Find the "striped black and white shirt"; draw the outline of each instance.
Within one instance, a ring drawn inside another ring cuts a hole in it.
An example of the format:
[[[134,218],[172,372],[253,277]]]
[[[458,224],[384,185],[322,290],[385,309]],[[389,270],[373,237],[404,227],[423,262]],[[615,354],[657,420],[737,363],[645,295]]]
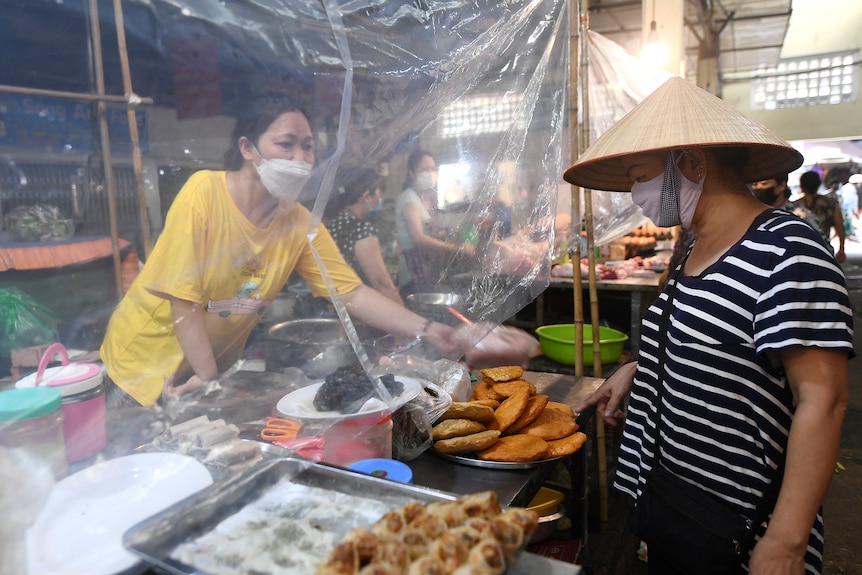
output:
[[[666,333],[660,333],[661,314],[667,299],[667,289],[650,308],[643,319],[639,358],[626,420],[615,482],[616,487],[634,497],[642,488],[654,457],[658,340],[665,339],[665,386],[662,393],[661,462],[672,472],[728,502],[740,513],[751,517],[767,484],[771,482],[786,446],[794,410],[791,390],[778,362],[776,352],[799,345],[847,351],[852,356],[852,315],[844,274],[820,236],[800,218],[780,210],[767,210],[757,217],[742,239],[699,276],[678,276],[675,289]],[[809,573],[819,573],[822,565],[823,533],[822,518],[819,512],[809,540],[806,568]]]

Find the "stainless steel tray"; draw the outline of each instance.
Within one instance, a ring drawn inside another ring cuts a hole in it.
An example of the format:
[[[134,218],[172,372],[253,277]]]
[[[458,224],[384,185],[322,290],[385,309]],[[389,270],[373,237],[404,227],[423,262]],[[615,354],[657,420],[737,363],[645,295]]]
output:
[[[242,510],[245,506],[261,497],[271,488],[285,479],[300,484],[392,501],[393,509],[410,501],[431,502],[441,500],[455,500],[458,496],[446,492],[382,479],[341,468],[294,458],[278,458],[264,461],[243,473],[216,483],[133,527],[124,536],[123,543],[131,551],[141,556],[148,562],[176,575],[203,574],[195,566],[182,563],[171,558],[171,554],[180,544],[197,538],[211,531],[223,520]]]
[[[483,460],[469,455],[454,455],[444,453],[431,449],[434,454],[442,458],[461,464],[474,467],[503,470],[514,470],[531,469],[546,463],[560,460],[567,456],[545,459],[527,462],[507,462]]]

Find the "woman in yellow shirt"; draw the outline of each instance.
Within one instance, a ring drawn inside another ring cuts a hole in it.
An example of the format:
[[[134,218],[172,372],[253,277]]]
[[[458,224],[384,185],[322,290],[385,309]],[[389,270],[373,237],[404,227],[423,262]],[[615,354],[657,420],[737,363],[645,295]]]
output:
[[[313,133],[306,115],[296,103],[285,100],[253,103],[237,122],[223,171],[202,170],[193,175],[178,194],[169,210],[163,231],[143,269],[111,317],[100,352],[110,380],[109,405],[154,404],[164,392],[179,395],[215,378],[240,358],[248,336],[295,269],[305,278],[315,296],[327,296],[327,290],[307,238],[311,213],[296,201],[315,161]],[[327,230],[321,224],[313,241],[350,314],[385,331],[409,336],[422,335],[444,354],[452,351],[453,329],[408,311],[363,284],[343,258]]]

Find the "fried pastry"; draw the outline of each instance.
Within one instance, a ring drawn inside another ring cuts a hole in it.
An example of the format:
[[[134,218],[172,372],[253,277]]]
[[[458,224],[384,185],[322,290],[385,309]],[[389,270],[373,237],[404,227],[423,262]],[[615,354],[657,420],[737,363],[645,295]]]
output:
[[[468,559],[468,564],[474,571],[478,569],[480,573],[502,573],[506,567],[506,559],[504,550],[499,542],[493,536],[486,536],[472,547],[469,552]]]
[[[500,514],[502,510],[497,493],[489,489],[488,491],[472,494],[461,497],[458,501],[460,506],[468,517],[476,517],[484,519],[489,519]]]
[[[490,399],[473,399],[468,403],[483,405],[496,409],[500,404],[500,400]]]
[[[442,562],[438,559],[429,555],[424,555],[414,560],[410,565],[407,572],[408,575],[447,575],[446,569]]]
[[[522,379],[518,379],[512,381],[492,384],[493,390],[503,396],[508,397],[512,395],[516,391],[524,387],[530,390],[531,395],[536,394],[536,388],[534,384]]]
[[[523,374],[523,369],[521,366],[502,366],[483,369],[479,371],[484,377],[488,378],[497,383],[509,381],[521,378]]]
[[[546,409],[550,409],[560,411],[567,415],[570,419],[574,419],[575,417],[574,411],[570,405],[558,402],[551,401],[550,400],[546,406]]]
[[[572,454],[579,450],[587,440],[587,436],[581,432],[576,432],[568,436],[560,439],[548,441],[549,449],[547,457],[559,457]]]
[[[481,404],[473,402],[453,402],[447,410],[440,418],[440,420],[457,419],[466,419],[481,422],[487,422],[494,418],[494,408]]]
[[[350,541],[346,541],[339,544],[332,550],[327,558],[316,570],[316,575],[353,575],[359,572],[360,562],[359,554],[354,543]]]
[[[577,431],[577,425],[574,420],[561,411],[552,409],[550,410],[546,408],[533,422],[521,429],[520,433],[535,436],[547,441],[559,439],[563,438]]]
[[[507,428],[514,424],[525,410],[530,397],[530,392],[528,388],[522,387],[516,391],[509,397],[502,402],[500,406],[494,412],[494,416],[501,432],[505,432]]]
[[[496,392],[493,388],[494,383],[493,380],[488,379],[484,379],[476,383],[474,387],[472,398],[478,400],[487,400],[489,399],[499,401],[497,402],[503,401],[505,397]]]
[[[436,424],[432,428],[432,436],[434,441],[464,436],[487,430],[485,425],[480,422],[469,419],[447,419]]]
[[[456,437],[438,441],[433,444],[434,449],[443,453],[455,455],[460,455],[474,453],[492,446],[498,441],[500,434],[500,430],[488,430],[461,437]]]
[[[534,533],[538,526],[539,514],[535,511],[530,509],[518,507],[511,507],[501,514],[500,518],[506,521],[516,524],[523,530],[525,538],[529,538]]]
[[[529,462],[544,458],[548,450],[548,445],[543,439],[531,435],[517,434],[500,438],[495,444],[488,448],[480,451],[476,455],[481,459],[490,461],[513,462]]]
[[[505,431],[510,434],[517,433],[526,426],[534,421],[542,412],[545,408],[549,400],[547,395],[540,394],[531,396],[528,401],[526,408],[519,418]]]

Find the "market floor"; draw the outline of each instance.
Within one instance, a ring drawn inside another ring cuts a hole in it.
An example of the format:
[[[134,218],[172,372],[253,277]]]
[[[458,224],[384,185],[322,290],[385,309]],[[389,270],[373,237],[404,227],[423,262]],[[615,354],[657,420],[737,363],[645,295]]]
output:
[[[850,400],[843,427],[838,463],[824,503],[825,537],[824,575],[862,575],[862,473],[862,336],[857,335],[854,340],[857,357],[850,361],[849,378]],[[608,493],[608,523],[606,529],[600,530],[597,524],[592,524],[586,543],[577,561],[588,575],[646,575],[648,566],[637,558],[638,540],[628,532],[627,525],[630,507],[629,498],[621,495],[611,487]],[[848,239],[845,246],[847,257],[844,268],[854,312],[854,321],[857,332],[862,328],[862,242]],[[609,477],[614,469],[609,466]]]

